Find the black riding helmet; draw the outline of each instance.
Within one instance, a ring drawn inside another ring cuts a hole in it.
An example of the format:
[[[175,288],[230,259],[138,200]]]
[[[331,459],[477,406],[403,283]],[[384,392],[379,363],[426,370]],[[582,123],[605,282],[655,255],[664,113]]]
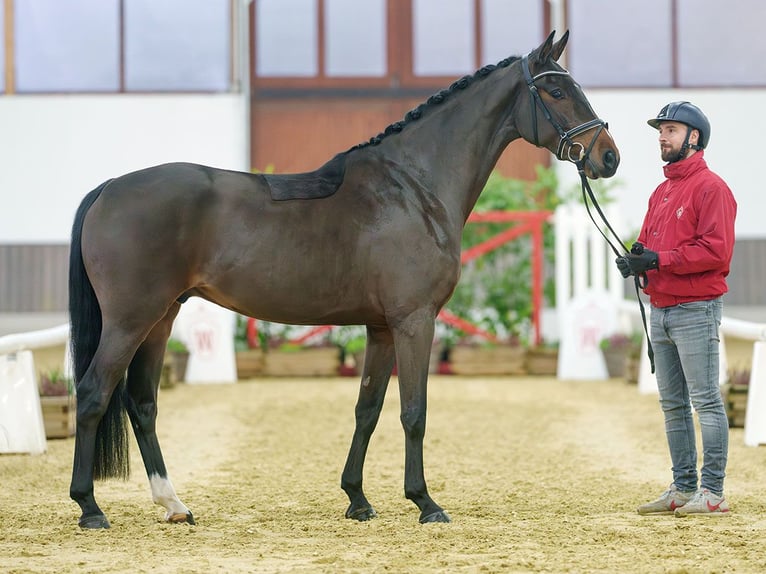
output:
[[[678,157],[675,161],[683,158],[687,149],[691,147],[698,150],[706,148],[709,141],[711,130],[709,120],[701,110],[696,106],[687,101],[676,101],[665,105],[655,117],[647,121],[648,125],[658,130],[661,122],[666,121],[673,121],[685,124],[691,128],[697,129],[699,133],[698,144],[694,145],[688,143],[689,137],[691,130],[688,128],[684,144]]]

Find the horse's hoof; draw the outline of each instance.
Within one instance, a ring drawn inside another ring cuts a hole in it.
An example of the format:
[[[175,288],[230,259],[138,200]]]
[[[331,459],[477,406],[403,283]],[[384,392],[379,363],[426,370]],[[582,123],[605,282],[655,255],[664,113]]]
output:
[[[177,513],[166,517],[166,521],[169,523],[187,523],[191,525],[196,525],[195,520],[190,510],[186,513]]]
[[[370,506],[362,508],[360,508],[352,511],[351,506],[346,512],[345,517],[349,519],[354,519],[361,522],[369,520],[376,517],[377,515],[376,511]]]
[[[441,510],[425,516],[421,517],[419,521],[421,524],[430,523],[450,523],[451,519],[446,511]]]
[[[80,518],[78,524],[81,529],[110,529],[110,524],[106,518],[103,514],[98,514],[100,515],[83,516]]]

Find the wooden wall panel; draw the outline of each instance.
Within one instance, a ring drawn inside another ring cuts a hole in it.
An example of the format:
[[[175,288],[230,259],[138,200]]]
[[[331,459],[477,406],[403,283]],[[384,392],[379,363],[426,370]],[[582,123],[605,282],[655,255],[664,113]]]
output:
[[[289,173],[309,171],[317,168],[337,154],[380,133],[388,125],[403,118],[407,111],[421,103],[422,99],[339,99],[293,99],[257,100],[252,107],[252,167],[261,170],[272,164],[278,173]],[[503,175],[525,179],[535,179],[535,164],[550,165],[550,155],[547,150],[539,149],[523,141],[516,141],[511,144],[501,157],[497,167]]]
[[[41,312],[66,311],[68,307],[68,245],[0,245],[0,312]]]

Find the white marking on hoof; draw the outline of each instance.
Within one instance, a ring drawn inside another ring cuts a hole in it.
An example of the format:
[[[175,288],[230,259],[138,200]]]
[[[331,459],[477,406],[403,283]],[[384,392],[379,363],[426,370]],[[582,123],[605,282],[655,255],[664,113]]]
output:
[[[188,508],[183,504],[177,496],[172,484],[168,478],[154,474],[149,478],[152,494],[152,499],[154,503],[162,506],[166,509],[165,517],[165,521],[170,522],[178,522],[185,521],[185,518],[190,512]],[[179,520],[182,515],[184,520]]]

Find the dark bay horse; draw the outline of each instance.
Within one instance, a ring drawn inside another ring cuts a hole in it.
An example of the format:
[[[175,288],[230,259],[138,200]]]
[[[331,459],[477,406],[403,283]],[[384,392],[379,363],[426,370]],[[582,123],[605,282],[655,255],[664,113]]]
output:
[[[128,476],[127,412],[146,468],[154,502],[165,507],[168,522],[195,522],[191,512],[178,498],[168,477],[155,430],[158,384],[166,342],[181,304],[190,296],[202,297],[241,314],[275,322],[311,325],[366,324],[368,342],[355,416],[356,424],[340,485],[351,501],[345,516],[362,521],[377,514],[363,493],[363,466],[369,441],[377,423],[395,360],[398,366],[401,418],[405,439],[404,493],[420,508],[420,522],[449,522],[449,516],[428,494],[423,468],[427,375],[435,318],[452,293],[460,274],[460,243],[463,226],[500,154],[512,140],[520,138],[553,151],[559,159],[573,161],[590,178],[613,176],[619,162],[618,151],[603,122],[597,118],[576,81],[557,63],[569,34],[554,43],[552,33],[541,46],[522,58],[509,58],[456,81],[369,141],[341,153],[312,173],[281,175],[251,174],[181,163],[156,166],[107,181],[83,198],[73,225],[69,282],[72,343],[78,405],[75,450],[70,496],[81,506],[81,528],[110,527],[94,496],[94,479]]]

